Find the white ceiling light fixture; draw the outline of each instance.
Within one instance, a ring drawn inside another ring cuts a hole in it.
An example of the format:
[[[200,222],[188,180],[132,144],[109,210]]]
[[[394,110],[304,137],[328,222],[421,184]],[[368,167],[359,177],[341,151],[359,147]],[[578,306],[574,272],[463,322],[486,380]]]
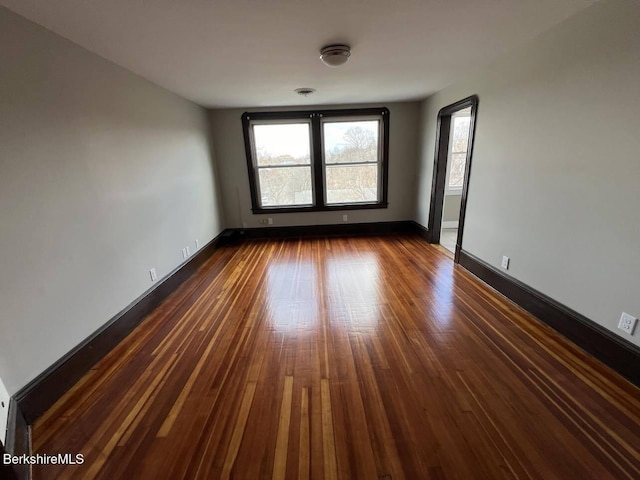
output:
[[[320,52],[321,53],[320,58],[324,64],[330,67],[338,67],[346,63],[350,56],[350,46],[342,44],[336,44],[334,45],[329,45],[322,48]]]

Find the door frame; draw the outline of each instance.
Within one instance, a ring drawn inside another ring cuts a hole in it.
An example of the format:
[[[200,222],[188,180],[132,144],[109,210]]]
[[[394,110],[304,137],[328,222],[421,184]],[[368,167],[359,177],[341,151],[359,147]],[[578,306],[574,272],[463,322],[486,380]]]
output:
[[[458,232],[454,257],[454,262],[459,263],[460,253],[463,235],[472,158],[478,105],[479,99],[477,95],[473,95],[458,101],[443,108],[438,112],[431,196],[428,225],[429,243],[439,243],[441,231],[443,209],[446,185],[447,164],[449,155],[449,144],[452,115],[458,111],[471,107],[469,137],[461,199]]]

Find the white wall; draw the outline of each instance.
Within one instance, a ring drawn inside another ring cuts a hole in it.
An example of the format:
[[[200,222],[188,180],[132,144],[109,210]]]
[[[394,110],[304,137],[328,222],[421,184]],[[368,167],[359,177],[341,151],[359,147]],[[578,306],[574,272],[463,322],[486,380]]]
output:
[[[477,126],[464,235],[462,248],[498,268],[502,254],[512,257],[509,274],[617,333],[617,323],[622,310],[640,317],[640,61],[640,2],[633,0],[603,0],[479,73],[469,72],[461,82],[427,99],[422,105],[423,136],[421,142],[417,221],[427,225],[432,173],[437,110],[471,94],[479,94]],[[640,333],[632,338],[620,332],[622,337],[640,346]]]
[[[264,227],[260,222],[261,218],[272,217],[276,226],[331,224],[342,223],[342,214],[348,214],[350,223],[396,221],[413,219],[415,202],[415,171],[417,155],[419,104],[414,102],[368,105],[345,105],[316,107],[321,109],[338,108],[358,108],[384,106],[390,110],[389,171],[388,209],[377,209],[330,212],[285,213],[265,215],[254,215],[251,211],[251,200],[241,118],[241,114],[246,111],[267,111],[311,109],[315,107],[225,109],[211,111],[210,116],[220,176],[222,203],[224,207],[226,226],[233,228],[248,227]]]
[[[442,218],[442,222],[457,222],[459,219],[461,200],[461,194],[455,193],[457,194],[446,194],[444,198],[444,202]]]
[[[148,271],[154,265],[160,279],[183,262],[180,249],[189,244],[194,251],[196,238],[204,245],[221,231],[206,111],[0,7],[0,375],[12,395],[152,286]]]

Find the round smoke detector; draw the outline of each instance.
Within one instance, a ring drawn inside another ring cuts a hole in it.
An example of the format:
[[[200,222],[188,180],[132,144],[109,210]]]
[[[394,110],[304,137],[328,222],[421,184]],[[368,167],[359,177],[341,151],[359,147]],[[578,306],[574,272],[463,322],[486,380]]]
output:
[[[322,48],[320,52],[321,53],[320,58],[324,64],[330,67],[337,67],[342,65],[347,62],[350,56],[350,46],[342,44],[337,44],[333,45],[329,45]]]

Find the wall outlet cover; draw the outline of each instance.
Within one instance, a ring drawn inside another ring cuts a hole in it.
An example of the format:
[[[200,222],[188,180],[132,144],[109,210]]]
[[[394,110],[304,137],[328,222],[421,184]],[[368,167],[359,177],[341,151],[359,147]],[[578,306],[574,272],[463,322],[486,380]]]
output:
[[[510,257],[504,256],[503,255],[501,264],[502,268],[507,269],[509,268]]]
[[[638,319],[627,313],[624,311],[621,315],[618,326],[619,329],[631,335],[633,334],[635,327],[637,323]]]

